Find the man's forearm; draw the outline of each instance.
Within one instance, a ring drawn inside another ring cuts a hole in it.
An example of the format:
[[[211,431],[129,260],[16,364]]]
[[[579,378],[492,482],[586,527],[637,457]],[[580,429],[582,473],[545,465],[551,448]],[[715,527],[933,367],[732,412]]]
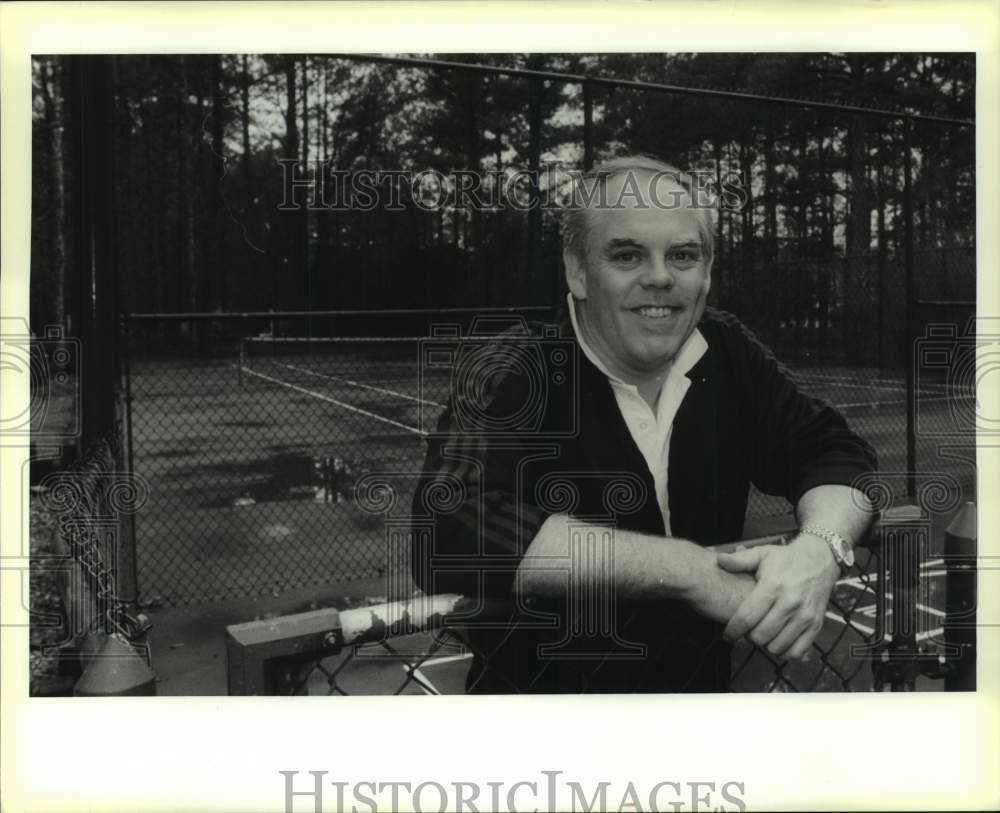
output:
[[[862,541],[870,529],[874,516],[871,504],[862,492],[845,485],[827,484],[814,487],[802,495],[796,506],[796,516],[800,526],[811,526],[823,528],[841,535],[853,546]]]
[[[713,551],[683,539],[646,535],[614,528],[613,546],[602,546],[598,540],[609,529],[604,526],[591,526],[595,533],[591,537],[584,522],[572,521],[573,530],[583,531],[575,550],[571,548],[569,520],[565,515],[554,515],[547,520],[529,546],[519,566],[515,586],[523,597],[562,598],[571,584],[577,589],[595,589],[596,585],[611,585],[619,598],[638,599],[680,599],[704,615],[722,623],[728,620],[753,588],[752,576],[729,574],[719,568]]]

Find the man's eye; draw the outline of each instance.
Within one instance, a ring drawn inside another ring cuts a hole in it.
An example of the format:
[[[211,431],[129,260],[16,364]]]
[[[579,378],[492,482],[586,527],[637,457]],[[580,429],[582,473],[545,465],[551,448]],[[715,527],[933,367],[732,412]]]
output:
[[[698,261],[698,256],[696,252],[688,250],[681,250],[679,251],[671,252],[668,256],[670,260],[683,263],[690,263]]]
[[[616,262],[627,263],[633,263],[638,260],[638,253],[631,251],[621,252],[614,255],[614,259]]]

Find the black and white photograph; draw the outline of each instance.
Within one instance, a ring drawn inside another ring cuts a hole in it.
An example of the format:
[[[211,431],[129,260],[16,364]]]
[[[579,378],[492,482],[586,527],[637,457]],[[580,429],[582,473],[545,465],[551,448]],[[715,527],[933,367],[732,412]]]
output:
[[[4,399],[3,447],[23,449],[21,539],[27,702],[139,697],[149,709],[172,698],[328,697],[322,716],[359,697],[380,697],[389,720],[409,702],[506,704],[519,697],[595,696],[768,695],[974,694],[982,689],[983,646],[980,448],[997,424],[995,389],[1000,321],[984,306],[977,246],[977,105],[982,55],[970,48],[718,49],[423,50],[358,50],[342,39],[320,49],[47,50],[30,55],[29,215],[27,309],[3,308],[3,372],[26,379],[27,406]],[[313,766],[275,773],[272,809],[556,809],[638,809],[747,810],[759,804],[739,776],[622,786],[558,780],[555,769],[488,790],[462,782],[383,788],[356,775],[323,790]]]
[[[974,690],[975,520],[975,54],[962,53],[377,54],[370,55],[226,54],[37,57],[33,62],[32,289],[37,439],[32,461],[32,555],[71,555],[79,579],[40,569],[31,582],[39,610],[86,624],[37,627],[31,673],[37,693],[262,694]]]

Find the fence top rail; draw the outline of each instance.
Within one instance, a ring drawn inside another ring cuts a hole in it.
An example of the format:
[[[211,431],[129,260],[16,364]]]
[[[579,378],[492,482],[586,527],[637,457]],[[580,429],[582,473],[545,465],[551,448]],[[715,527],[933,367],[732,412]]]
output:
[[[471,610],[485,611],[490,617],[506,618],[513,604],[500,600],[488,600],[481,606],[473,599],[455,594],[417,595],[407,599],[340,611],[333,609],[317,610],[259,621],[245,622],[227,626],[227,633],[230,640],[239,645],[260,647],[265,651],[277,642],[291,636],[301,636],[304,630],[312,633],[339,628],[338,643],[344,645],[374,643],[388,636],[407,635],[443,626],[468,617]],[[773,534],[716,546],[711,550],[728,553],[743,548],[787,544],[796,534],[793,529],[787,533]],[[899,523],[918,520],[923,516],[918,506],[903,506],[890,509],[883,514],[882,521],[890,520]],[[880,524],[871,529],[871,542],[879,539]]]
[[[554,311],[554,306],[534,306],[435,308],[363,309],[328,310],[263,311],[229,312],[204,312],[124,313],[121,318],[131,321],[182,320],[220,320],[257,318],[264,319],[351,316],[391,316],[504,313],[510,314],[523,313],[544,313]]]
[[[949,117],[807,99],[799,99],[712,88],[698,88],[661,83],[613,78],[561,72],[485,65],[447,60],[372,54],[328,53],[323,56],[358,61],[369,61],[413,67],[433,68],[518,77],[559,81],[568,84],[602,86],[683,95],[690,95],[794,107],[811,108],[844,113],[868,115],[881,118],[941,124],[959,127],[975,128],[975,121]]]
[[[976,300],[942,299],[918,299],[914,301],[917,306],[936,307],[976,307]]]
[[[285,346],[314,345],[321,347],[353,346],[362,344],[369,345],[395,345],[422,342],[437,338],[433,335],[417,336],[339,336],[335,337],[323,336],[314,337],[298,336],[275,336],[266,335],[242,337],[242,341],[248,345],[258,344],[263,345]],[[497,336],[492,334],[479,335],[461,336],[462,341],[488,343],[497,341]],[[454,338],[450,335],[443,338]]]

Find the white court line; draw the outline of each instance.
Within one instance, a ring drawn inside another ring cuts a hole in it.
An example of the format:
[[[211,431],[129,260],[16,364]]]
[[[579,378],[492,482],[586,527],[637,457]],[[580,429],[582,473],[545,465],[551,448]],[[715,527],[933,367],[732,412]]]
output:
[[[843,585],[863,590],[868,589],[868,585],[862,582],[861,577],[847,577],[837,581],[836,585]],[[931,576],[943,576],[947,575],[947,570],[929,570],[920,572],[920,577]],[[921,563],[920,568],[929,566],[942,564],[944,562],[943,558]],[[882,576],[878,573],[870,573],[866,575],[867,582],[877,582]]]
[[[873,635],[875,631],[874,629],[855,620],[847,621],[840,615],[828,610],[824,615],[828,618],[837,621],[842,624],[858,629],[868,635]]]
[[[423,667],[434,665],[462,660],[472,659],[473,655],[471,652],[448,656],[444,656],[430,659],[423,661]]]
[[[441,694],[430,680],[423,674],[422,670],[419,667],[412,670],[412,674],[427,685],[425,686],[418,682],[417,684],[425,694],[439,695]],[[404,672],[409,673],[410,671],[407,664],[400,664],[400,665]]]
[[[868,379],[868,383],[863,384],[857,383],[858,379],[834,376],[827,376],[820,374],[809,374],[805,372],[798,372],[792,371],[801,384],[811,381],[822,381],[836,383],[845,386],[863,388],[872,388],[873,384],[875,388],[888,389],[896,389],[905,391],[905,381],[897,379]],[[938,385],[932,389],[918,390],[918,392],[939,393],[947,389]]]
[[[935,608],[924,605],[920,603],[916,603],[916,608],[923,611],[938,617],[946,617],[946,613],[942,611]]]
[[[946,612],[940,610],[917,602],[915,605],[917,609],[932,615],[943,618],[946,617]],[[869,605],[863,608],[852,608],[851,612],[863,612],[867,610],[877,610],[876,605]],[[892,615],[892,609],[887,607],[887,614]],[[886,599],[892,599],[892,593],[886,595]]]
[[[826,611],[826,617],[863,632],[868,635],[874,635],[875,629],[870,627],[855,620],[848,622],[840,616],[830,611]],[[917,641],[938,635],[943,634],[943,628],[939,627],[929,630],[918,632],[916,636]],[[882,640],[889,640],[891,635],[887,632]]]
[[[281,366],[317,377],[348,384],[354,386],[394,396],[419,403],[444,408],[444,404],[420,398],[396,391],[367,384],[349,379],[316,372],[296,365],[279,363]]]
[[[833,406],[840,409],[866,407],[897,405],[902,405],[908,403],[904,398],[903,400],[885,401],[876,401],[862,402],[843,404],[834,404]],[[921,404],[939,401],[959,401],[959,398],[952,396],[943,396],[927,397],[921,396],[919,400]]]
[[[809,378],[819,380],[824,380],[849,383],[858,381],[857,377],[851,378],[844,376],[837,376],[820,373],[810,373],[807,368],[800,370],[793,370],[796,376],[804,379]],[[892,386],[892,385],[901,387],[905,386],[905,379],[885,378],[869,378],[868,381],[880,384]]]
[[[326,395],[294,385],[242,366],[242,371],[279,385],[306,394],[351,411],[397,427],[421,436],[426,436],[428,433],[418,428],[409,426],[377,414],[334,399]]]
[[[422,666],[413,670],[413,674],[429,686],[431,690],[429,693],[426,687],[420,687],[427,693],[438,695],[442,694],[436,688],[431,680],[423,673],[422,669],[427,666],[470,659],[474,656],[470,652],[460,654],[429,659],[424,661]],[[406,665],[401,665],[404,671],[408,671]]]

